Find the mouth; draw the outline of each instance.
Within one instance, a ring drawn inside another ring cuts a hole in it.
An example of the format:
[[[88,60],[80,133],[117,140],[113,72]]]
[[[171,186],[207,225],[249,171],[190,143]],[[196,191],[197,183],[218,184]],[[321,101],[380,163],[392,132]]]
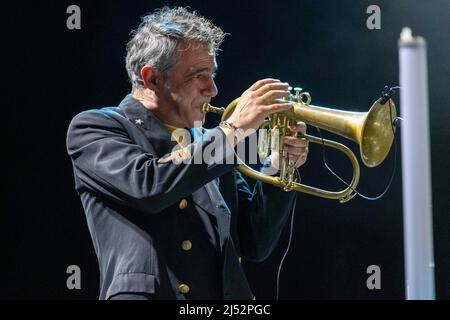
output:
[[[201,107],[199,108],[202,113],[207,113],[205,112],[206,110],[207,105],[208,107],[209,102],[210,101],[207,101],[203,103],[199,106]]]

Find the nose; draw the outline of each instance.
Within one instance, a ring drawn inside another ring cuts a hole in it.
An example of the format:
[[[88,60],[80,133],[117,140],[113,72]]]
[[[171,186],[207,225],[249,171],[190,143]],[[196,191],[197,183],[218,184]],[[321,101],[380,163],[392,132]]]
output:
[[[208,97],[214,98],[218,93],[218,90],[214,80],[212,77],[205,86],[205,87],[203,90],[202,94]]]

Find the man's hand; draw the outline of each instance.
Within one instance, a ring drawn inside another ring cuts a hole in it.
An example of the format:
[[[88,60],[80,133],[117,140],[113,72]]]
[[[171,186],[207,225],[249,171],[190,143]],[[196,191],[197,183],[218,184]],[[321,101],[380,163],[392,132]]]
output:
[[[304,137],[285,137],[284,140],[284,148],[287,152],[290,160],[294,161],[296,168],[297,168],[304,164],[306,161],[308,153],[308,149],[309,141],[305,138],[306,130],[306,124],[300,121],[295,124],[290,126],[292,131],[300,133],[300,136]]]
[[[280,80],[272,79],[264,79],[258,81],[243,93],[234,111],[228,120],[233,123],[236,127],[241,128],[244,132],[252,128],[255,132],[259,128],[265,118],[274,113],[281,112],[292,108],[292,103],[279,103],[274,100],[281,98],[289,98],[290,94],[289,89],[289,84],[280,82]]]
[[[288,156],[291,161],[295,163],[295,167],[297,168],[303,165],[306,161],[308,153],[308,148],[309,142],[306,138],[302,137],[284,137],[284,143],[283,148],[288,152]],[[279,170],[280,166],[280,154],[277,152],[272,152],[270,156],[271,158],[271,167],[277,171]],[[297,125],[291,125],[291,130],[295,132],[299,132],[303,137],[306,133],[306,124],[303,122],[297,122]]]
[[[293,102],[285,103],[281,103],[274,101],[278,98],[290,98],[289,84],[276,79],[264,79],[258,81],[243,93],[233,113],[228,119],[235,126],[243,130],[247,135],[258,130],[265,118],[272,114],[288,110],[293,106]],[[306,138],[302,137],[286,137],[284,141],[284,148],[288,151],[289,159],[294,162],[296,167],[299,167],[306,162],[308,151],[308,142]],[[291,126],[291,131],[298,132],[302,135],[306,135],[306,124],[301,121],[296,124]],[[272,153],[272,162],[274,167],[279,169],[279,155]],[[232,135],[230,129],[222,128],[227,136]]]

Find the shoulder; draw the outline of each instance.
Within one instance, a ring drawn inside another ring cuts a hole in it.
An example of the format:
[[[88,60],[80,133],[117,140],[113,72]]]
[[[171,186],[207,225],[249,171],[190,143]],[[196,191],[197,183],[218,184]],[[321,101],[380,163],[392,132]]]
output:
[[[74,132],[80,132],[80,130],[85,133],[95,131],[110,131],[112,130],[117,132],[128,131],[133,124],[129,121],[118,107],[106,107],[99,109],[92,109],[81,112],[73,117],[68,127],[67,134],[69,138]]]
[[[103,137],[108,137],[114,135],[125,136],[127,130],[126,128],[128,120],[121,114],[117,107],[106,107],[99,109],[92,109],[81,112],[73,117],[68,127],[66,139],[67,145],[77,144],[78,145],[97,140]]]
[[[92,109],[81,112],[74,116],[71,121],[69,126],[69,130],[73,127],[83,124],[92,124],[113,123],[119,121],[124,118],[122,114],[120,114],[117,107],[107,107],[99,109]]]

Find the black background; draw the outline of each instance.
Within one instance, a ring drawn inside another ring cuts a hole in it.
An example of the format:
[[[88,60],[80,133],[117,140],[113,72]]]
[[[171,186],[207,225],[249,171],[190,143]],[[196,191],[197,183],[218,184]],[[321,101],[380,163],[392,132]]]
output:
[[[140,16],[163,5],[189,5],[229,33],[218,56],[219,70],[217,80],[219,92],[213,104],[224,106],[260,78],[275,77],[302,87],[312,94],[314,104],[365,112],[378,97],[383,85],[398,85],[398,54],[397,41],[402,27],[408,26],[428,40],[430,109],[436,296],[440,299],[450,299],[450,211],[448,192],[450,79],[450,0],[317,1],[309,0],[269,2],[255,1],[88,1],[22,2],[12,3],[5,9],[7,25],[2,50],[6,57],[3,61],[4,91],[4,170],[6,174],[1,228],[2,240],[2,272],[0,299],[97,299],[99,270],[80,202],[74,190],[71,164],[65,149],[65,134],[71,118],[82,110],[118,104],[130,88],[124,66],[125,46],[131,29],[137,26]],[[401,167],[399,150],[396,175],[391,188],[382,200],[372,202],[357,198],[346,204],[300,194],[294,221],[293,242],[280,276],[280,299],[404,299],[404,291]],[[276,273],[290,234],[286,228],[277,249],[263,264],[244,263],[257,298],[274,299],[276,291]],[[343,187],[324,168],[321,162],[321,148],[311,147],[309,161],[301,170],[304,183],[335,189]],[[359,191],[371,195],[381,193],[392,171],[394,158],[392,151],[386,161],[376,169],[363,168]],[[80,266],[82,274],[81,290],[67,290],[66,285],[66,267],[73,264]],[[367,290],[366,267],[377,264],[381,269],[381,290]],[[68,30],[66,8],[73,3],[81,7],[81,30]],[[376,3],[381,9],[381,30],[368,30],[366,7]],[[330,165],[347,178],[350,166],[341,154],[330,151],[328,155]],[[328,133],[327,136],[347,144],[357,153],[357,145]],[[219,119],[210,115],[207,123],[212,127]],[[310,127],[309,133],[316,134]]]

